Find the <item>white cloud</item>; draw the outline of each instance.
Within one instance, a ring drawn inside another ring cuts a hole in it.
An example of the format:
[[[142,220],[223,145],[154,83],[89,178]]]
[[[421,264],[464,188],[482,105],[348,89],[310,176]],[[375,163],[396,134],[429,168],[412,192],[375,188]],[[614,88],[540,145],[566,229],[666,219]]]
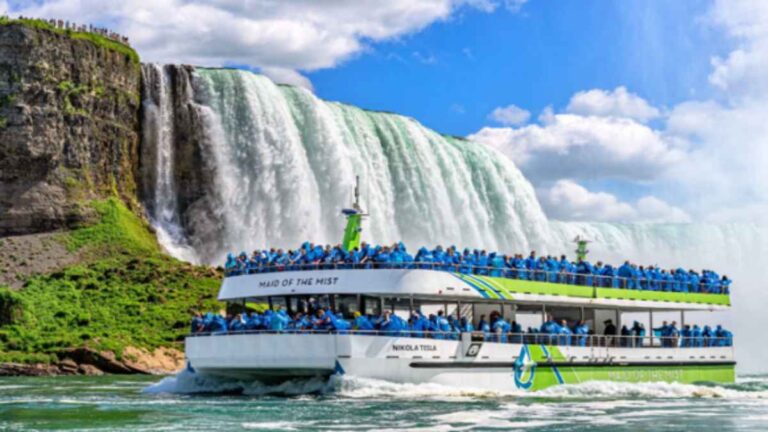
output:
[[[655,220],[686,221],[690,215],[697,220],[709,222],[768,222],[768,105],[768,2],[734,1],[715,1],[707,20],[726,34],[735,43],[730,52],[713,58],[709,81],[717,92],[711,100],[689,100],[662,111],[622,87],[609,91],[596,89],[576,93],[562,114],[548,107],[539,115],[538,124],[515,128],[483,128],[471,137],[476,140],[498,148],[513,159],[536,186],[541,200],[550,215],[563,219],[578,218],[600,220]],[[651,196],[632,203],[623,201],[618,197],[589,192],[576,183],[583,180],[610,182],[620,191],[623,183],[660,191],[674,202],[672,206]],[[583,203],[589,203],[588,208],[604,208],[602,212],[586,212]],[[566,191],[580,197],[567,201],[564,195]],[[646,124],[650,119],[659,119],[653,126]],[[568,205],[552,206],[553,201]],[[574,179],[567,183],[558,183],[564,179]]]
[[[509,11],[513,13],[518,13],[527,2],[529,0],[505,0],[504,3],[505,8]]]
[[[45,0],[13,7],[10,13],[47,18],[57,18],[83,23],[102,24],[128,36],[145,61],[183,63],[207,66],[245,65],[275,72],[275,76],[288,77],[295,82],[306,82],[297,75],[289,76],[287,70],[312,70],[333,67],[366,49],[366,43],[393,39],[418,31],[435,22],[449,19],[458,9],[468,7],[490,12],[500,3],[495,0],[327,0],[323,1],[307,0],[276,1],[270,0],[152,0]]]
[[[530,119],[530,112],[512,104],[505,107],[498,107],[488,116],[493,120],[503,125],[508,125],[515,126],[524,124]]]
[[[709,77],[710,82],[724,91],[731,100],[738,99],[768,99],[768,49],[768,2],[744,1],[724,1],[720,0],[715,3],[710,15],[712,23],[722,29],[740,45],[724,58],[715,56],[712,60],[713,70]]]
[[[665,202],[653,196],[644,196],[632,204],[620,200],[612,194],[604,192],[592,192],[581,185],[569,179],[560,179],[551,188],[538,191],[542,204],[550,217],[561,220],[623,222],[690,222],[690,218],[686,212]]]
[[[430,53],[431,54],[424,54],[419,51],[415,51],[413,52],[412,53],[412,57],[418,61],[423,64],[430,65],[437,63],[437,59],[435,55]]]
[[[534,182],[554,180],[565,177],[580,179],[591,179],[605,177],[634,180],[650,180],[663,175],[686,156],[681,147],[684,143],[678,140],[670,138],[648,126],[628,118],[584,116],[573,114],[554,114],[548,109],[540,117],[541,125],[535,124],[517,128],[483,128],[469,138],[494,147],[510,157]]]
[[[274,81],[275,83],[288,84],[305,88],[313,92],[314,89],[310,80],[295,70],[276,67],[265,67],[260,69],[260,72]]]
[[[659,110],[649,104],[642,98],[633,93],[629,93],[625,87],[621,86],[611,91],[607,91],[599,89],[595,89],[579,92],[573,95],[566,109],[567,112],[587,116],[601,116],[630,118],[641,122],[645,122],[659,116]]]

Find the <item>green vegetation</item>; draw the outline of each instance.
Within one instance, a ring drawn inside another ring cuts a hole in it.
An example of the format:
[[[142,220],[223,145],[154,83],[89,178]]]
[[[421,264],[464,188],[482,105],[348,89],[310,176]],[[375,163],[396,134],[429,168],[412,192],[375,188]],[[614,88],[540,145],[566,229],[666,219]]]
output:
[[[60,29],[43,20],[37,19],[13,19],[6,17],[0,17],[0,25],[9,25],[18,24],[33,28],[51,31],[60,34],[66,35],[74,39],[86,40],[96,45],[122,54],[136,65],[140,65],[140,60],[138,54],[129,46],[106,37],[99,34],[87,32],[80,32]]]
[[[190,314],[195,310],[218,310],[220,306],[215,299],[221,277],[215,270],[183,263],[163,254],[147,225],[115,198],[88,203],[101,217],[99,223],[64,234],[60,238],[71,252],[84,255],[84,262],[51,274],[36,276],[27,281],[23,289],[17,292],[0,287],[0,361],[39,362],[55,361],[57,354],[69,348],[85,346],[99,350],[110,350],[120,356],[126,346],[152,349],[162,346],[171,346],[181,349],[181,342],[189,327]]]
[[[82,115],[88,115],[84,110],[75,108],[72,102],[72,97],[78,97],[83,94],[89,92],[88,86],[75,84],[70,81],[63,81],[58,84],[57,88],[61,94],[64,106],[64,111],[68,114],[73,115],[77,114]]]

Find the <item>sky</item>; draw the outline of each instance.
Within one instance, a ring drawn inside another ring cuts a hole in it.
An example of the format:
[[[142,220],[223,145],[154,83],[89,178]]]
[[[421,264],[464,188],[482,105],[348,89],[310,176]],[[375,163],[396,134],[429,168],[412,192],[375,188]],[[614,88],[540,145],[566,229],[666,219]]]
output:
[[[0,1],[0,14],[52,17],[105,25],[128,36],[144,61],[242,67],[261,72],[277,81],[308,87],[322,98],[410,116],[439,132],[462,136],[496,149],[513,160],[533,184],[544,210],[553,219],[622,222],[768,222],[768,81],[768,2],[741,0],[634,1],[452,0],[66,0]]]

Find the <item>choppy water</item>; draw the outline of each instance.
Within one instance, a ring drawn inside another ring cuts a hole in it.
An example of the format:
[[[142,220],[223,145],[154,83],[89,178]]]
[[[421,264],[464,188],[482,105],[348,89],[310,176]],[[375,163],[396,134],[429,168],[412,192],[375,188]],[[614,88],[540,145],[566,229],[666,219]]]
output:
[[[94,377],[0,378],[0,430],[184,430],[447,430],[624,431],[646,430],[661,431],[713,430],[718,431],[756,431],[768,429],[768,376],[742,376],[736,384],[727,386],[650,383],[638,384],[593,383],[555,388],[534,394],[501,394],[434,386],[399,385],[377,381],[346,378],[329,382],[309,381],[274,387],[250,384],[195,382],[184,376],[161,379],[154,377]]]

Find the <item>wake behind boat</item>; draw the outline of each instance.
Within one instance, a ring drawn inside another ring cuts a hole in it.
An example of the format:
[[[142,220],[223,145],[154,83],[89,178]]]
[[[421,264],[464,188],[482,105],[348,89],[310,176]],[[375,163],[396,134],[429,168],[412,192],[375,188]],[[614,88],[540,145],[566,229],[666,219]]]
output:
[[[422,249],[413,258],[402,243],[387,247],[375,247],[361,242],[361,225],[364,214],[356,199],[354,207],[343,211],[348,219],[342,246],[324,248],[307,243],[294,251],[257,251],[252,258],[230,256],[218,299],[226,303],[227,317],[211,314],[193,319],[193,333],[185,339],[188,368],[200,374],[246,380],[277,382],[295,378],[344,374],[403,383],[431,383],[504,391],[515,389],[536,390],[555,385],[593,381],[734,382],[735,364],[731,333],[718,325],[716,329],[685,323],[686,311],[718,311],[730,308],[730,280],[711,271],[701,272],[637,267],[628,262],[619,267],[587,262],[586,240],[578,239],[577,262],[531,255],[527,258],[467,250],[460,254],[455,248]],[[679,312],[681,324],[664,322],[654,329],[654,313]],[[624,314],[647,313],[650,330],[636,321],[630,328],[622,322]],[[540,319],[541,325],[524,330],[519,322]]]

